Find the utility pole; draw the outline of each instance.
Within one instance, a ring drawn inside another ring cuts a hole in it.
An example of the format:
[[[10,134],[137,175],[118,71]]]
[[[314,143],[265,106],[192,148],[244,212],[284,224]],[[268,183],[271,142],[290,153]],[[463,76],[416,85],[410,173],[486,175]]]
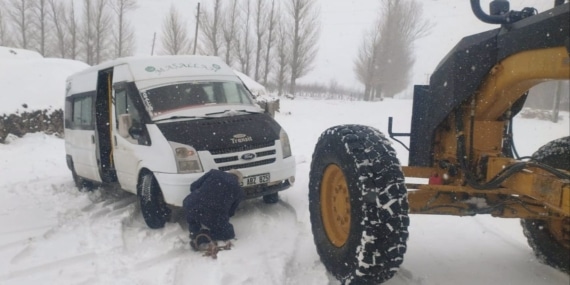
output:
[[[198,2],[197,7],[196,23],[195,34],[194,44],[193,53],[195,56],[196,52],[197,43],[198,35],[199,24],[200,14],[200,2]]]
[[[156,32],[154,32],[153,41],[152,41],[151,56],[155,55],[154,54],[154,50],[156,38]]]
[[[554,99],[552,112],[551,119],[552,122],[557,123],[560,109],[560,102],[562,95],[562,89],[563,89],[562,85],[562,81],[561,80],[557,82],[556,90]]]

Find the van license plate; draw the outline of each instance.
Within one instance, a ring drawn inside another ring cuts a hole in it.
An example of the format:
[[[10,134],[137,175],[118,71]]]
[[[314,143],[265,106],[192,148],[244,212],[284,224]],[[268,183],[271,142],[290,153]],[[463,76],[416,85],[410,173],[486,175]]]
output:
[[[261,174],[252,176],[244,177],[243,180],[243,186],[248,186],[267,183],[270,181],[270,174],[268,173],[263,173],[265,174]]]

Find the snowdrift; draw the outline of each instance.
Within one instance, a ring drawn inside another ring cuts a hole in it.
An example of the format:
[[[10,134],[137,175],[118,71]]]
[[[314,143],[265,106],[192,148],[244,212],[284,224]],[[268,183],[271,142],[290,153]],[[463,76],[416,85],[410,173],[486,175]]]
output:
[[[0,114],[8,114],[20,111],[27,110],[59,109],[63,107],[65,91],[65,81],[68,76],[89,66],[82,62],[72,60],[35,57],[30,55],[25,57],[3,58],[0,65],[0,87],[2,91],[0,94]]]

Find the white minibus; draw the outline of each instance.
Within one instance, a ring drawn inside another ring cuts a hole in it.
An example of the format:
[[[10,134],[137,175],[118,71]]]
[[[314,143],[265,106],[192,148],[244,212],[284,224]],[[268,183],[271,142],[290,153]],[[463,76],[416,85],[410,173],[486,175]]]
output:
[[[217,57],[199,56],[154,56],[123,58],[98,65],[72,75],[67,79],[65,109],[65,144],[67,164],[78,188],[91,188],[97,185],[112,185],[138,195],[143,217],[147,225],[152,228],[162,228],[171,215],[169,205],[180,207],[184,198],[189,194],[190,184],[211,169],[227,170],[236,169],[243,173],[243,186],[248,198],[262,197],[266,203],[278,202],[278,191],[289,188],[295,180],[295,159],[292,153],[287,134],[276,121],[255,103],[250,92],[233,70]]]

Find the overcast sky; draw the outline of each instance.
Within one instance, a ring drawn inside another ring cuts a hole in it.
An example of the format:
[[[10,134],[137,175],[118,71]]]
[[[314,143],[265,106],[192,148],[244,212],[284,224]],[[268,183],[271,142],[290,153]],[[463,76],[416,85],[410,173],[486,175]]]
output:
[[[349,87],[361,87],[354,75],[353,68],[353,61],[356,55],[363,35],[374,23],[380,0],[318,0],[321,12],[321,28],[319,52],[314,64],[314,68],[312,72],[298,81],[303,83],[312,82],[327,84],[333,79],[342,85]],[[434,27],[430,35],[416,42],[416,63],[414,68],[413,83],[418,84],[428,84],[427,79],[440,60],[463,36],[495,28],[496,26],[479,22],[471,13],[469,0],[422,0],[425,17],[434,22]],[[195,11],[197,0],[139,0],[139,9],[133,12],[132,20],[137,30],[137,54],[150,54],[154,32],[160,33],[163,19],[168,12],[172,3],[188,19],[188,31],[193,34],[195,23]],[[525,6],[535,6],[541,11],[553,5],[554,0],[511,0],[511,9],[521,10]],[[213,0],[201,0],[202,7],[212,5]],[[482,0],[482,6],[486,11],[490,0]],[[160,42],[157,35],[157,45],[156,49],[160,48]]]

